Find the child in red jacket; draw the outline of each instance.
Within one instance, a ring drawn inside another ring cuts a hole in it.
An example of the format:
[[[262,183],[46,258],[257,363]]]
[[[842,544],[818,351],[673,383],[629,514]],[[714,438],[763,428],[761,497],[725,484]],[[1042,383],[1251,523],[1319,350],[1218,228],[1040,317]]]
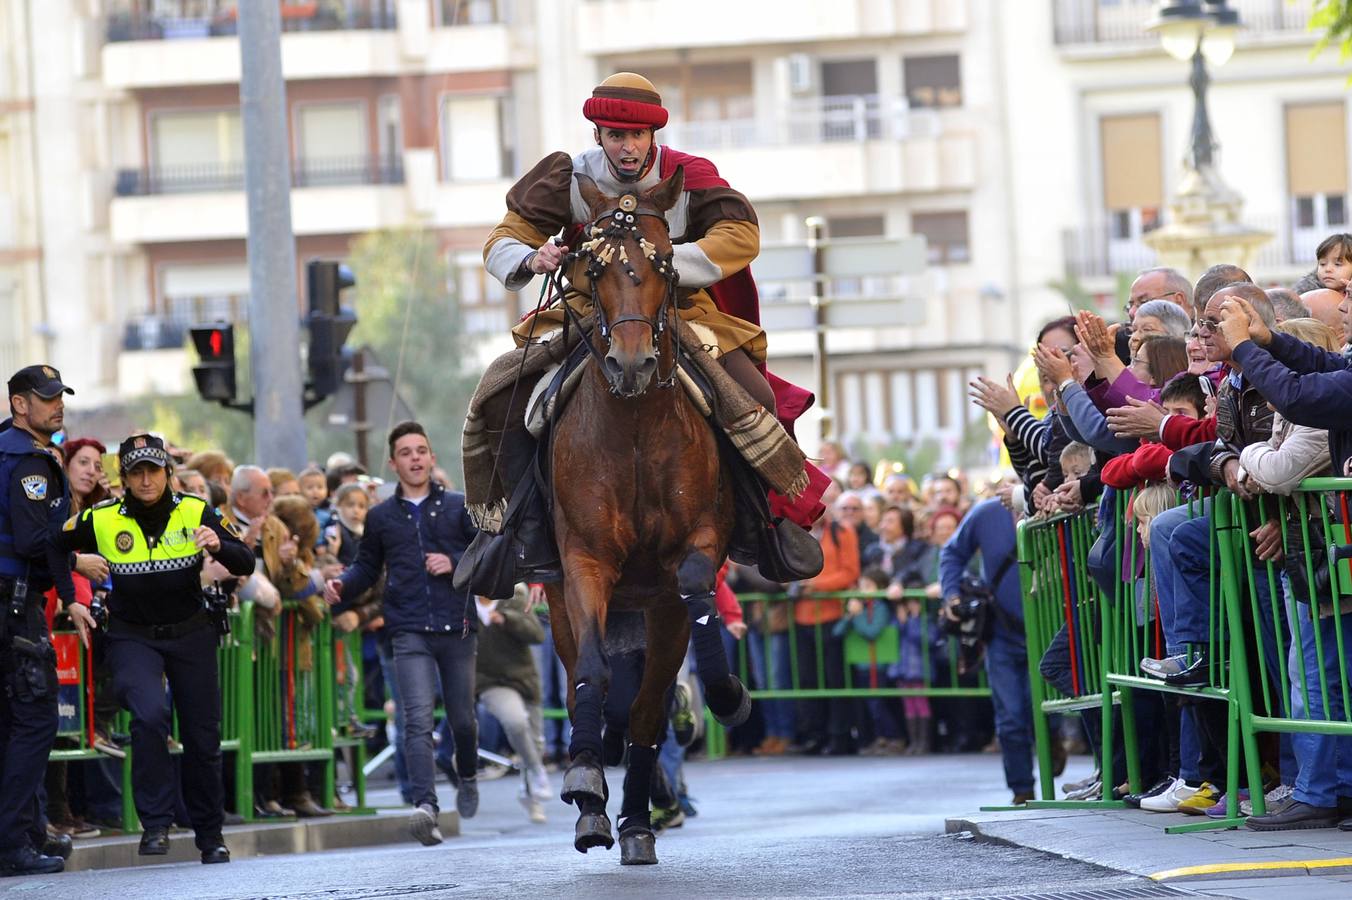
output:
[[[1157,440],[1144,441],[1135,452],[1118,456],[1105,463],[1101,472],[1101,479],[1105,485],[1120,489],[1129,489],[1147,482],[1165,482],[1168,477],[1168,462],[1173,451]],[[1205,405],[1205,394],[1197,376],[1184,373],[1167,383],[1161,393],[1160,401],[1169,414],[1201,419]]]

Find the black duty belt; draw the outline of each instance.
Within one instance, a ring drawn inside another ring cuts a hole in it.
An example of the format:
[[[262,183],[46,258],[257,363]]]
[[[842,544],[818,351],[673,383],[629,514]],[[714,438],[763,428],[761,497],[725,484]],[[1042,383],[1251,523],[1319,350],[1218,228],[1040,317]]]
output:
[[[210,625],[210,621],[205,610],[201,610],[181,622],[171,624],[145,625],[125,622],[115,617],[110,617],[109,628],[109,635],[129,635],[151,640],[173,640],[195,632]]]

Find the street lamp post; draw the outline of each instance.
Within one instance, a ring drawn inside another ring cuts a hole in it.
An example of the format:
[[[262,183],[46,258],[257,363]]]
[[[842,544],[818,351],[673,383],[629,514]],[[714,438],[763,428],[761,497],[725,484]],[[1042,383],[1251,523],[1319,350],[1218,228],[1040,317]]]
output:
[[[1247,267],[1256,249],[1271,239],[1271,234],[1243,226],[1239,219],[1243,199],[1223,182],[1216,169],[1214,139],[1207,107],[1207,93],[1211,80],[1206,66],[1221,66],[1232,56],[1240,23],[1238,11],[1231,8],[1226,0],[1161,0],[1146,28],[1159,36],[1163,50],[1178,61],[1191,61],[1190,86],[1195,100],[1191,138],[1182,178],[1169,205],[1169,222],[1146,236],[1144,241],[1156,250],[1160,264],[1176,268],[1195,278],[1210,265],[1223,261]]]
[[[1155,18],[1145,27],[1160,36],[1162,46],[1169,55],[1181,61],[1191,59],[1192,67],[1190,82],[1194,98],[1194,115],[1192,131],[1191,162],[1194,169],[1210,168],[1213,163],[1214,142],[1206,105],[1206,92],[1211,80],[1205,64],[1222,65],[1233,55],[1236,33],[1240,25],[1238,11],[1230,8],[1226,0],[1202,3],[1198,0],[1175,0],[1160,4]]]

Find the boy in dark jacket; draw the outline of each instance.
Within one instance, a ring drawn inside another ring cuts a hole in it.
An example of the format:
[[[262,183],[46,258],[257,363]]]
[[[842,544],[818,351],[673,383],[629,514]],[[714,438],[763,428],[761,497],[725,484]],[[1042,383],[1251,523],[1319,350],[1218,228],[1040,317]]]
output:
[[[385,627],[391,636],[406,731],[402,736],[415,808],[409,823],[411,835],[426,846],[440,843],[433,749],[433,712],[439,686],[454,737],[459,780],[456,808],[464,819],[477,813],[477,726],[474,703],[475,661],[479,618],[469,607],[469,597],[452,586],[452,570],[477,532],[465,508],[463,494],[446,490],[430,479],[436,461],[423,427],[414,421],[397,424],[389,436],[390,463],[400,481],[394,495],[369,511],[355,562],[326,586],[326,597],[331,604],[352,600],[376,584],[383,568],[386,573],[384,608]]]

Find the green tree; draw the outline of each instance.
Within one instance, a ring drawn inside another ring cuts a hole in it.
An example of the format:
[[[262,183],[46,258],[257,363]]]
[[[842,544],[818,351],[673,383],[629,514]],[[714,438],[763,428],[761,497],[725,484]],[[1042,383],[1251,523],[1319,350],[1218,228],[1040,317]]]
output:
[[[478,378],[463,366],[467,348],[459,302],[450,289],[450,268],[433,232],[414,229],[398,229],[367,233],[352,243],[348,263],[356,278],[353,303],[359,321],[348,342],[350,346],[369,345],[390,374],[398,393],[425,427],[441,464],[457,482],[460,476],[460,437],[468,402]],[[324,427],[328,404],[323,404],[309,415],[310,457],[321,460],[335,448],[353,452],[352,434]],[[373,468],[379,470],[385,456],[383,439],[391,422],[374,420],[368,441]]]
[[[359,320],[347,343],[350,347],[369,346],[390,374],[398,394],[425,427],[441,464],[457,482],[460,476],[460,439],[465,412],[478,377],[463,366],[467,346],[458,299],[451,293],[449,266],[434,234],[423,230],[403,229],[368,233],[353,241],[348,262],[357,280],[350,302]],[[253,422],[248,414],[203,402],[195,392],[181,396],[151,396],[129,400],[122,409],[127,419],[138,427],[164,434],[175,444],[195,449],[219,448],[240,463],[253,459]],[[321,462],[334,451],[355,452],[353,432],[327,425],[332,400],[307,412],[307,458]],[[251,398],[248,326],[236,328],[236,356],[239,398]],[[384,437],[392,421],[373,420],[367,442],[373,473],[380,473],[385,458]]]
[[[1330,46],[1338,46],[1340,62],[1346,62],[1352,55],[1352,0],[1314,0],[1314,9],[1309,24],[1309,30],[1320,33],[1311,55],[1316,56]]]

